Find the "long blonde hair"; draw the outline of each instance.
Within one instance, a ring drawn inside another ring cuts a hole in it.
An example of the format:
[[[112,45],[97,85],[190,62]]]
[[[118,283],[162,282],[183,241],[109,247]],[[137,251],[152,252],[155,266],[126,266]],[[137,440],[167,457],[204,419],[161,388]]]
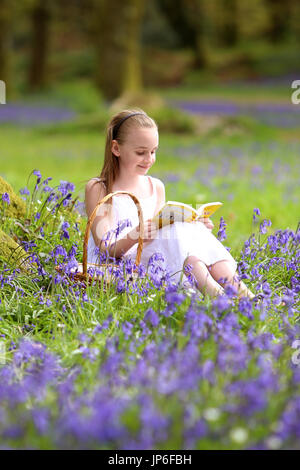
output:
[[[103,181],[106,187],[106,194],[112,193],[112,187],[119,174],[119,158],[112,153],[111,148],[113,137],[113,129],[118,126],[123,118],[134,113],[140,113],[142,114],[137,114],[124,121],[119,128],[115,137],[115,138],[121,146],[125,142],[128,132],[132,129],[137,127],[148,128],[158,127],[155,121],[151,118],[141,108],[135,108],[133,109],[126,109],[114,115],[109,122],[106,129],[106,139],[105,148],[104,163],[100,175],[101,180]]]

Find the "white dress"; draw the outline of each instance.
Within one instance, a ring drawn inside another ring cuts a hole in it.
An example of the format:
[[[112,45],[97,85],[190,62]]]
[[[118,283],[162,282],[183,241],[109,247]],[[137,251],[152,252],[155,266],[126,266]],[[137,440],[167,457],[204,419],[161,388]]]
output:
[[[181,281],[183,285],[190,285],[186,276],[183,272],[183,264],[186,258],[191,255],[196,256],[208,266],[222,260],[229,260],[236,271],[237,264],[233,257],[224,246],[210,231],[203,222],[186,223],[188,222],[176,222],[172,224],[164,227],[157,232],[156,238],[143,243],[141,261],[147,270],[149,258],[156,253],[160,253],[165,258],[157,263],[164,270],[168,270],[171,275],[171,280],[176,283]],[[137,208],[130,196],[126,195],[117,195],[112,197],[113,211],[113,228],[117,227],[118,222],[127,219],[131,221],[132,225],[124,228],[112,241],[122,238],[135,227],[139,224]],[[144,221],[153,217],[156,206],[157,196],[155,180],[149,175],[144,178],[149,178],[152,186],[152,195],[147,198],[138,198],[142,208]],[[94,240],[91,231],[88,243],[88,263],[93,263],[97,264],[99,260]],[[125,253],[122,258],[126,259],[130,258],[135,261],[137,250],[137,243]]]

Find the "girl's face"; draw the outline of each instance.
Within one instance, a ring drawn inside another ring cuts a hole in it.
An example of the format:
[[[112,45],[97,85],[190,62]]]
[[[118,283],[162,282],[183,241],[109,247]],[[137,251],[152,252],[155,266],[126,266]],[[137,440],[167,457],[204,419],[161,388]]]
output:
[[[121,145],[115,140],[112,141],[112,151],[119,159],[120,168],[121,172],[126,170],[126,174],[131,175],[141,174],[140,175],[146,174],[151,167],[155,163],[156,155],[156,151],[158,147],[158,140],[159,140],[157,128],[136,128],[130,130],[128,134],[125,142]]]

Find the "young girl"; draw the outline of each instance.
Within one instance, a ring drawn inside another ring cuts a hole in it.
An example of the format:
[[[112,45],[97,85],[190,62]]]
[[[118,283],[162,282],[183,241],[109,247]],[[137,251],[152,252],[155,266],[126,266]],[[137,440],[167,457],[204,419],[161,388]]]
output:
[[[111,119],[107,127],[107,131],[104,164],[99,178],[92,178],[86,185],[85,197],[86,211],[89,218],[97,203],[107,194],[120,190],[131,192],[139,199],[142,208],[145,225],[141,261],[146,267],[150,256],[157,252],[162,253],[169,271],[174,274],[171,279],[180,280],[184,267],[188,264],[195,279],[197,287],[203,294],[207,293],[211,298],[223,293],[227,282],[235,286],[239,297],[246,296],[253,299],[254,295],[236,276],[237,263],[223,245],[211,232],[214,226],[210,219],[203,219],[194,223],[176,222],[157,230],[149,221],[165,203],[165,189],[162,181],[147,174],[155,162],[159,142],[158,129],[155,121],[140,109],[121,111]],[[107,232],[115,227],[120,220],[129,219],[132,225],[125,227],[115,239],[108,249],[111,256],[135,259],[137,253],[139,220],[136,206],[129,195],[114,195],[107,203],[101,206],[93,223],[88,244],[88,263],[97,263],[97,246],[102,252],[107,250],[104,240]],[[187,279],[184,273],[182,279],[185,284]]]

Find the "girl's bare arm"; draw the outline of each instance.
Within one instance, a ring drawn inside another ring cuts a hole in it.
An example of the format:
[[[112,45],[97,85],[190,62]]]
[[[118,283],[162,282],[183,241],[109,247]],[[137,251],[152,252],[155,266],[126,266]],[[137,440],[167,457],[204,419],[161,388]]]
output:
[[[95,242],[95,245],[99,247],[101,252],[108,250],[109,255],[116,258],[120,258],[124,254],[137,242],[137,238],[130,236],[131,231],[122,239],[117,240],[117,242],[113,241],[106,246],[102,239],[105,238],[106,233],[111,229],[110,208],[110,204],[104,204],[100,207],[91,227],[91,231]],[[105,188],[102,184],[94,180],[90,180],[85,187],[85,205],[88,218],[90,217],[96,205],[105,195]]]

